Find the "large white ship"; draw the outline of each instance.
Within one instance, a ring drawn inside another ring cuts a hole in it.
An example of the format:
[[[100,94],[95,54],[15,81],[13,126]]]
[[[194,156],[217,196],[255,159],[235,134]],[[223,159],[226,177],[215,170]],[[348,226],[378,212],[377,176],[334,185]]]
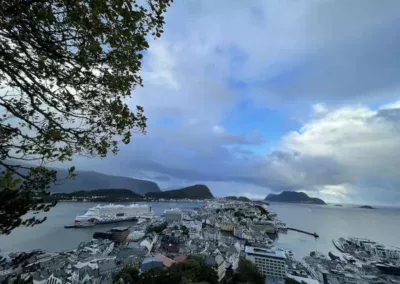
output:
[[[145,204],[141,205],[137,204],[132,204],[127,206],[121,205],[110,204],[108,205],[98,205],[89,209],[84,215],[77,216],[75,219],[75,224],[88,223],[94,224],[101,223],[109,223],[125,221],[131,220],[139,218],[152,218],[154,214],[150,206]]]

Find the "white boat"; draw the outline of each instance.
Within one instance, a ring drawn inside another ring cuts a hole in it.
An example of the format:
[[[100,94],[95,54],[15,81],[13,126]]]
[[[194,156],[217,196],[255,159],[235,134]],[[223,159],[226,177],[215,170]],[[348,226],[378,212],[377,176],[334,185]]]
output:
[[[110,204],[108,205],[98,205],[89,209],[84,215],[76,216],[75,220],[75,224],[78,224],[82,222],[87,222],[96,224],[101,223],[111,223],[132,220],[136,219],[141,218],[151,219],[154,215],[154,213],[149,205],[143,204],[144,205],[135,204],[127,205],[129,206],[119,205]]]
[[[347,253],[344,253],[342,254],[344,259],[351,263],[355,263],[356,261],[356,259],[354,257]]]

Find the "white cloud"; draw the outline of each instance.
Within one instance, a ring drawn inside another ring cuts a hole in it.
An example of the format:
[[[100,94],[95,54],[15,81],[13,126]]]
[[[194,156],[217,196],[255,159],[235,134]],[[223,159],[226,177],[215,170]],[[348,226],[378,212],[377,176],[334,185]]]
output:
[[[382,202],[395,201],[400,184],[397,170],[400,162],[399,103],[385,105],[380,108],[369,108],[368,103],[381,106],[381,100],[388,101],[398,97],[395,91],[400,88],[398,77],[400,66],[399,57],[394,57],[400,47],[399,38],[393,28],[400,24],[399,1],[378,2],[355,0],[345,5],[340,1],[257,1],[245,4],[241,1],[186,0],[173,3],[166,16],[165,32],[160,39],[150,42],[150,49],[144,56],[144,87],[134,90],[130,106],[142,105],[148,118],[148,134],[144,137],[135,136],[131,145],[122,148],[119,156],[109,156],[104,164],[94,160],[78,160],[88,168],[131,176],[150,172],[149,177],[159,178],[165,187],[188,184],[200,181],[209,185],[217,196],[233,194],[264,197],[269,191],[294,190],[301,189],[332,200],[362,200]],[[250,124],[254,118],[232,109],[242,100],[248,100],[258,106],[275,106],[278,112],[283,109],[296,112],[283,114],[290,116],[304,116],[301,129],[288,133],[276,141],[269,137],[268,124],[264,133],[257,129],[229,129],[229,119],[236,116]],[[261,150],[267,138],[270,146],[277,142],[271,153],[269,149]],[[312,106],[312,114],[306,113]],[[366,104],[354,105],[355,101]]]

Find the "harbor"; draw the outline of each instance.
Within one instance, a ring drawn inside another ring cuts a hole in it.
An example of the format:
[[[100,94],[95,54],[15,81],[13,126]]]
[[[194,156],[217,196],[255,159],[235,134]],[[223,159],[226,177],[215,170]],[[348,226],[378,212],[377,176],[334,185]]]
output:
[[[314,233],[309,232],[298,229],[292,228],[288,227],[290,228],[287,228],[287,230],[290,230],[298,232],[312,236],[316,238],[319,238],[319,235],[318,234],[314,232]]]
[[[299,281],[324,283],[319,280],[329,279],[330,283],[346,283],[341,280],[346,275],[358,283],[375,283],[376,279],[384,283],[396,283],[397,276],[384,273],[396,271],[395,263],[389,264],[379,260],[378,256],[368,260],[362,249],[356,249],[348,243],[348,237],[327,238],[329,232],[319,230],[323,228],[305,222],[301,223],[294,217],[303,211],[304,220],[314,215],[314,223],[322,213],[315,214],[314,210],[327,210],[322,207],[307,206],[305,211],[303,205],[264,205],[260,203],[217,200],[195,203],[187,203],[150,203],[154,215],[150,218],[119,222],[116,218],[116,223],[99,223],[88,226],[83,225],[74,229],[66,229],[60,223],[67,224],[76,220],[77,216],[83,216],[98,204],[90,203],[74,203],[74,206],[81,206],[77,215],[75,208],[67,218],[57,218],[57,223],[44,223],[42,229],[49,225],[60,228],[62,234],[54,239],[64,240],[56,243],[58,248],[76,238],[76,247],[70,246],[67,251],[74,250],[82,241],[107,242],[114,243],[120,255],[135,255],[136,262],[140,267],[140,261],[160,254],[171,259],[188,254],[204,254],[218,251],[223,259],[235,266],[235,254],[231,255],[225,250],[236,243],[238,255],[246,258],[245,245],[258,249],[265,250],[269,253],[274,252],[285,257],[285,270],[288,276]],[[329,241],[330,246],[325,248],[323,253],[319,251],[320,245]],[[287,240],[303,240],[296,246],[291,245]],[[62,249],[49,250],[49,254],[58,254]],[[320,238],[315,238],[312,232],[318,230]],[[286,216],[292,207],[294,215]],[[308,250],[307,255],[301,253],[300,249]],[[301,233],[288,228],[300,228]],[[376,242],[375,249],[380,248],[380,242]],[[335,248],[335,243],[344,253]],[[331,279],[338,279],[343,282],[335,282]],[[39,226],[29,230],[40,230]],[[308,267],[305,260],[310,260]],[[114,215],[122,213],[117,210]],[[69,206],[67,202],[61,206]],[[44,245],[51,244],[50,240]],[[56,211],[58,217],[61,213]],[[97,242],[90,246],[96,246]]]

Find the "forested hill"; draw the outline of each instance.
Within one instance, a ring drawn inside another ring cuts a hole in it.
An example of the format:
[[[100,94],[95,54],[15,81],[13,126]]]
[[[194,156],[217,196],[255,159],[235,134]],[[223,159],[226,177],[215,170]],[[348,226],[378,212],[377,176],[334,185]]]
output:
[[[160,192],[160,189],[156,183],[151,181],[136,179],[127,177],[117,176],[108,175],[96,172],[90,171],[79,171],[79,170],[75,172],[77,175],[75,179],[68,179],[57,185],[53,185],[51,188],[51,193],[69,193],[77,191],[81,191],[101,189],[128,189],[138,194],[144,194],[150,192]],[[58,176],[62,177],[67,175],[66,170],[58,170]]]
[[[316,198],[312,198],[310,197],[306,194],[302,192],[286,191],[281,192],[283,193],[277,194],[269,194],[265,199],[266,201],[277,202],[285,202],[298,203],[319,204],[326,204],[323,200]]]
[[[207,186],[205,185],[195,185],[191,186],[179,189],[159,192],[153,192],[145,193],[146,197],[158,198],[171,199],[186,199],[184,198],[191,199],[213,199],[214,197]]]

